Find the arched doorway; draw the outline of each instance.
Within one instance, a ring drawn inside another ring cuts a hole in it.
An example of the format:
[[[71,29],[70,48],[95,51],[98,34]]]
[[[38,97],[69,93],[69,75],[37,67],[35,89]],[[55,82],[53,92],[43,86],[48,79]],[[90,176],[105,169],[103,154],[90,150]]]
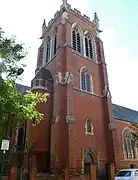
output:
[[[97,163],[97,159],[93,153],[87,153],[84,158],[84,172],[87,176],[90,172],[90,166],[92,165],[96,165]]]

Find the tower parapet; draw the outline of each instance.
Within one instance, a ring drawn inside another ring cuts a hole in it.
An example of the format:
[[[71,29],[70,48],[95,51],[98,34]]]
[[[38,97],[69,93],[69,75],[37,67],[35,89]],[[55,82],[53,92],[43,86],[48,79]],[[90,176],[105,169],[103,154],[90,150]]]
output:
[[[59,10],[54,14],[54,18],[52,19],[48,22],[48,26],[46,28],[46,24],[45,27],[43,24],[42,29],[44,28],[45,29],[41,31],[44,32],[45,32],[49,30],[51,26],[55,21],[58,17],[59,15],[65,11],[72,14],[76,16],[81,20],[84,22],[88,23],[89,25],[95,29],[98,33],[101,32],[103,32],[99,30],[99,21],[98,17],[96,13],[94,15],[94,19],[92,19],[86,15],[81,13],[78,9],[74,8],[73,10],[70,4],[63,2],[64,3],[60,6],[60,10]]]

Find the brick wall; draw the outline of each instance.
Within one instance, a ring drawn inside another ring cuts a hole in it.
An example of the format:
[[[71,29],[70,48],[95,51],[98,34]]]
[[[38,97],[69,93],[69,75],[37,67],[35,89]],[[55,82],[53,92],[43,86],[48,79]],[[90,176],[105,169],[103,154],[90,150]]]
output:
[[[116,168],[119,169],[125,168],[129,168],[132,166],[130,165],[135,165],[136,167],[137,169],[138,167],[138,163],[137,159],[135,159],[131,160],[133,159],[128,160],[130,159],[125,160],[124,155],[123,148],[123,144],[122,139],[123,141],[122,133],[124,129],[131,126],[131,124],[127,122],[115,119],[113,120],[115,120],[116,132],[115,131],[116,135],[116,139],[114,140],[116,144],[116,148],[118,151],[118,156],[116,164]]]

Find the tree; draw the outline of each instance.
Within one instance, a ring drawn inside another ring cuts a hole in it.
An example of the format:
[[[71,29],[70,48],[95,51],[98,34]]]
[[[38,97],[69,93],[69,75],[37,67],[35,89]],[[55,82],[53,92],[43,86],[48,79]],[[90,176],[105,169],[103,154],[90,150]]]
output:
[[[25,66],[22,62],[23,58],[26,56],[26,52],[23,44],[16,43],[15,37],[9,38],[5,37],[4,34],[4,33],[0,27],[0,58],[2,59],[0,68],[0,72],[3,76],[4,73],[6,79],[14,81],[17,79],[22,72],[22,71]]]
[[[24,71],[23,69],[25,65],[21,63],[26,54],[23,43],[22,45],[16,42],[15,37],[10,38],[4,37],[4,33],[1,28],[0,31],[0,55],[1,59],[0,66],[0,127],[2,131],[4,125],[11,123],[15,124],[19,121],[21,125],[25,123],[26,123],[26,121],[34,119],[38,124],[43,118],[43,114],[37,111],[35,106],[39,103],[46,102],[47,100],[48,95],[46,94],[27,92],[25,94],[21,93],[16,90],[16,81]],[[7,135],[7,129],[5,135],[6,137]]]

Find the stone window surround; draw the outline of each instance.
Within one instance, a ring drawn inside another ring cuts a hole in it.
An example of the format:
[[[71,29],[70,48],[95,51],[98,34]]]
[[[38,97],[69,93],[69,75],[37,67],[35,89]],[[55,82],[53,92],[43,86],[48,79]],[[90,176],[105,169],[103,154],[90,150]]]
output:
[[[55,37],[56,35],[56,49],[57,47],[57,27],[55,27],[54,30],[53,30],[51,35],[47,35],[47,36],[44,41],[44,45],[43,60],[43,66],[45,66],[45,64],[49,63],[52,59],[56,57],[56,54],[54,54],[54,49]],[[50,37],[50,57],[48,61],[46,63],[46,57],[47,43],[47,38]]]
[[[93,34],[91,33],[87,30],[84,31],[84,33],[80,26],[76,23],[75,22],[72,26],[71,33],[71,41],[72,52],[76,53],[77,54],[82,56],[91,61],[94,61],[94,59],[96,63],[97,62],[96,57],[96,45]],[[80,32],[81,42],[81,53],[77,51],[74,50],[72,46],[73,43],[72,42],[73,41],[72,38],[72,32],[75,27],[79,28]],[[85,43],[85,37],[89,34],[90,34],[92,38],[93,52],[93,59],[90,58],[86,56]]]
[[[126,151],[124,145],[124,133],[126,130],[130,131],[128,127],[125,127],[122,132],[122,147],[124,156],[124,160],[127,161],[133,161],[138,160],[138,154],[136,146],[135,148],[135,157],[133,158],[127,158],[126,155]]]
[[[93,88],[93,82],[92,75],[90,71],[86,66],[82,66],[80,70],[80,90],[84,92],[88,92],[93,94],[94,93]],[[82,81],[81,74],[84,70],[88,71],[86,72],[89,73],[90,77],[90,91],[84,90],[82,88]]]
[[[36,89],[34,90],[39,89],[47,90],[47,89],[46,85],[44,88],[41,84],[40,86],[40,81],[44,81],[45,83],[45,80],[40,78],[41,79],[34,79],[32,83],[33,87],[32,85],[31,91],[32,90]],[[36,85],[36,81],[39,81],[39,85],[37,87]]]
[[[87,118],[85,124],[85,135],[94,135],[93,126],[93,124],[90,118]],[[87,129],[88,124],[87,124],[89,120],[91,127],[91,132],[88,132],[88,127]]]
[[[75,22],[72,26],[71,33],[71,43],[72,41],[72,32],[73,28],[77,27],[76,26],[80,29],[81,45],[81,53],[77,51],[73,50],[73,48],[72,48],[72,52],[73,52],[81,56],[90,61],[95,62],[97,63],[96,54],[96,45],[93,34],[91,33],[87,30],[86,29],[84,33],[80,26],[76,23]],[[57,30],[55,31],[54,29],[51,34],[53,35],[48,35],[47,37],[50,37],[51,41],[50,42],[50,58],[47,63],[45,60],[46,60],[46,44],[47,44],[46,40],[47,38],[44,41],[44,45],[43,60],[43,65],[41,66],[45,66],[45,64],[49,63],[52,59],[56,57],[56,53],[54,56],[53,52],[54,44],[53,46],[55,35],[57,35]],[[85,46],[85,36],[87,36],[87,34],[90,34],[92,38],[93,46],[94,50],[93,48],[93,59],[92,59],[88,57],[86,57]],[[57,28],[56,26],[55,29]],[[57,45],[57,40],[56,43]],[[72,45],[70,46],[72,47]]]

